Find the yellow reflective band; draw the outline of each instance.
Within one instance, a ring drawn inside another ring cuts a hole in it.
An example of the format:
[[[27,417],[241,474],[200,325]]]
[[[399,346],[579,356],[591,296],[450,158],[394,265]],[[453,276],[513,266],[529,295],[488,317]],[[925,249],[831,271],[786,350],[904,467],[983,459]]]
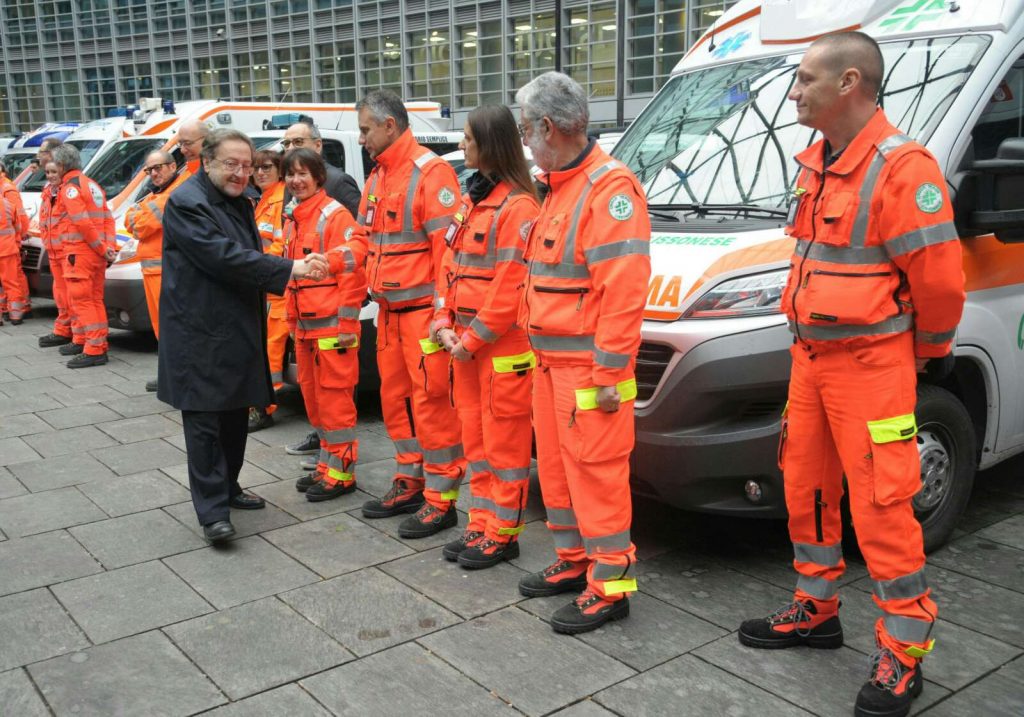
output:
[[[625,593],[636,592],[638,589],[636,579],[626,579],[622,580],[606,581],[602,583],[603,592],[607,595],[617,595]]]
[[[788,415],[789,401],[787,400],[782,411],[782,412],[781,416],[784,418]]]
[[[459,489],[452,489],[454,490],[445,491],[440,493],[440,498],[443,500],[448,500],[453,501],[458,499],[459,493]]]
[[[492,358],[493,370],[497,373],[508,373],[522,371],[535,368],[537,365],[537,358],[533,351],[527,351],[527,352],[511,356],[500,356]]]
[[[372,194],[368,194],[368,203],[372,204],[377,202],[378,201],[378,197]]]
[[[592,410],[597,408],[597,402],[596,398],[598,389],[595,387],[582,389],[575,389],[576,399],[576,405],[579,410]],[[616,384],[616,388],[623,402],[635,399],[637,395],[637,386],[635,377]]]
[[[928,654],[933,650],[935,641],[934,638],[928,642],[926,647],[922,648],[914,646],[909,647],[904,651],[907,655],[918,659],[922,658]]]
[[[428,338],[418,340],[424,355],[430,355],[442,350],[442,347]]]
[[[323,351],[350,348],[358,348],[359,344],[358,336],[353,344],[346,346],[341,346],[338,339],[335,337],[318,338],[318,348]]]
[[[333,480],[344,483],[354,480],[354,475],[332,468],[328,468],[327,473],[327,477]]]
[[[873,443],[878,444],[907,440],[917,435],[917,427],[915,417],[913,413],[886,419],[866,422]]]
[[[808,191],[806,188],[802,187],[797,187],[793,192],[793,193],[796,197],[800,197]]]
[[[525,526],[521,525],[516,527],[505,527],[499,528],[498,533],[500,535],[518,535],[524,530]]]

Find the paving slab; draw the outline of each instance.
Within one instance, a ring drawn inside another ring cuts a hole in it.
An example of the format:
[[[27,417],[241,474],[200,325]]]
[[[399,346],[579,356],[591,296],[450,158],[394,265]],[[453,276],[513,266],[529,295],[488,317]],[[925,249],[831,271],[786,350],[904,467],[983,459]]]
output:
[[[118,445],[117,441],[91,425],[86,425],[72,428],[57,430],[51,432],[27,436],[22,439],[29,445],[43,458],[50,458],[60,456],[71,456],[65,459],[74,463],[80,455],[90,451]]]
[[[966,715],[1024,715],[1024,657],[1014,661],[948,698],[927,712],[928,717],[962,717]]]
[[[58,457],[33,461],[12,466],[11,470],[29,490],[36,493],[86,483],[107,481],[115,477],[113,471],[90,455],[80,455],[71,460],[65,457]]]
[[[113,381],[119,381],[123,377],[112,371],[109,365],[104,367],[94,367],[87,371],[69,370],[54,377],[62,383],[73,389],[82,389],[105,385]]]
[[[165,557],[206,547],[208,543],[194,532],[161,510],[151,510],[71,528],[69,532],[98,560],[108,569],[112,569]]]
[[[181,463],[186,460],[185,453],[163,440],[159,439],[154,439],[92,451],[92,455],[121,476]]]
[[[537,520],[527,524],[524,531],[519,535],[520,557],[508,562],[527,572],[537,572],[541,571],[553,563],[557,558],[551,533],[544,520]]]
[[[319,577],[258,536],[236,540],[221,547],[211,547],[167,558],[163,561],[219,610],[319,581]]]
[[[0,528],[10,537],[21,537],[107,518],[106,514],[74,487],[70,487],[45,492],[15,497],[0,501]]]
[[[296,490],[292,480],[276,481],[254,487],[252,492],[264,498],[300,520],[309,520],[359,508],[366,501],[372,499],[370,495],[359,490],[328,501],[312,502],[306,500],[305,494]]]
[[[39,417],[57,430],[86,425],[92,425],[120,418],[119,414],[101,404],[91,403],[69,407],[63,407],[52,410],[46,410],[36,413]]]
[[[984,482],[976,481],[970,500],[963,514],[958,522],[957,527],[965,532],[972,533],[999,522],[1024,511],[1024,496],[988,488]]]
[[[24,414],[7,417],[0,419],[0,438],[7,438],[16,437],[45,432],[54,430],[51,426],[36,415],[32,413]]]
[[[443,690],[443,711],[446,717],[473,717],[518,714],[494,696],[440,659],[417,645],[411,643],[392,648],[301,681],[301,686],[339,717],[361,717],[368,714],[377,717],[406,717],[424,712],[424,696],[439,694],[439,688]],[[401,689],[395,689],[396,675],[401,675]]]
[[[380,569],[464,618],[469,618],[491,612],[523,600],[518,591],[518,581],[525,573],[506,563],[484,570],[467,571],[444,559],[439,548],[380,565]]]
[[[246,447],[245,460],[279,479],[290,480],[297,479],[303,472],[299,466],[299,460],[304,456],[295,456],[287,454],[283,448],[278,446],[271,447],[255,442],[249,442]]]
[[[265,508],[256,510],[230,510],[230,519],[236,530],[235,540],[296,523],[297,519],[269,503]],[[198,522],[193,504],[190,499],[189,501],[165,507],[164,510],[175,518],[199,537],[203,537],[202,527]]]
[[[129,418],[98,424],[96,427],[117,441],[124,444],[173,436],[182,437],[182,429],[180,425],[170,421],[160,414],[150,414],[142,416]]]
[[[370,568],[285,593],[279,597],[358,656],[364,656],[419,637],[460,622],[458,616],[377,569]]]
[[[49,660],[29,667],[29,672],[58,717],[66,715],[145,715],[149,717],[183,717],[223,704],[227,701],[217,688],[159,631],[152,631]]]
[[[310,426],[304,415],[299,419],[294,420],[290,417],[282,417],[282,406],[274,413],[275,425],[250,434],[250,439],[268,446],[277,448],[283,451],[285,446],[296,442],[304,438],[310,430]]]
[[[41,588],[0,598],[0,644],[3,648],[0,652],[0,672],[86,647],[90,643],[63,610],[47,589]]]
[[[494,694],[530,715],[545,714],[636,674],[632,669],[577,640],[553,633],[548,625],[517,608],[511,607],[421,638],[419,642],[472,679],[491,688]],[[496,659],[496,645],[501,645],[501,659]],[[578,665],[587,665],[584,671]]]
[[[712,561],[693,560],[684,554],[671,552],[637,564],[638,584],[640,589],[690,613],[728,630],[736,630],[743,619],[768,614],[779,606],[791,600],[793,593],[763,581],[723,567]]]
[[[154,393],[145,392],[143,379],[141,387],[144,392],[142,395],[108,401],[103,404],[125,418],[129,418],[152,414],[163,413],[171,408],[168,404],[161,402]],[[114,387],[119,389],[116,383]]]
[[[239,485],[244,489],[277,482],[277,477],[257,467],[250,462],[245,461],[239,474]],[[185,488],[189,489],[189,482],[187,461],[173,465],[161,466],[160,470]],[[164,439],[170,442],[174,442],[170,439]]]
[[[133,379],[111,380],[108,385],[119,393],[126,397],[141,397],[153,394],[145,389],[145,379],[141,380]],[[151,374],[156,375],[155,366]]]
[[[23,668],[0,673],[0,715],[10,715],[10,717],[50,717],[49,711],[30,680]]]
[[[268,598],[164,628],[166,632],[189,657],[232,699],[239,699],[339,665],[352,659],[352,655],[327,635],[275,598]]]
[[[18,539],[9,539],[0,544],[0,594],[9,594],[57,583],[102,571],[102,566],[65,531],[55,531],[46,534]]]
[[[0,401],[0,418],[4,418],[29,413],[43,412],[52,409],[60,409],[61,405],[58,401],[46,395],[37,395],[14,400],[8,400]],[[18,382],[2,384],[5,386],[9,386]]]
[[[599,629],[577,636],[584,642],[639,671],[646,670],[723,636],[728,631],[647,595],[636,593],[630,597],[630,616],[626,619],[609,623]],[[575,595],[563,595],[525,600],[519,604],[520,608],[548,622],[555,610],[571,602]]]
[[[983,538],[1019,549],[1024,551],[1024,514],[1019,514],[1001,521],[982,530],[978,531],[977,536]]]
[[[21,495],[25,495],[29,492],[6,467],[0,467],[0,500]]]
[[[125,398],[125,395],[108,385],[93,385],[73,388],[69,386],[62,388],[48,391],[47,395],[55,399],[67,407],[83,406]]]
[[[1006,541],[998,542],[987,540],[975,534],[954,541],[945,547],[928,556],[928,562],[950,570],[966,574],[984,581],[1024,593],[1024,548],[1011,547]],[[1024,523],[1020,523],[1020,529],[1024,531]]]
[[[211,606],[160,561],[152,561],[63,583],[52,588],[54,594],[95,645],[199,616],[212,611]]]
[[[188,491],[159,471],[154,470],[128,476],[118,477],[107,481],[84,484],[79,489],[109,515],[115,517],[180,503],[191,499]]]
[[[427,551],[441,546],[457,538],[464,530],[468,522],[468,516],[459,510],[457,525],[425,538],[411,539],[402,538],[399,534],[399,526],[411,514],[401,514],[386,518],[371,519],[363,517],[361,509],[348,511],[348,514],[368,524],[373,528],[386,534],[416,551]]]
[[[324,517],[264,533],[264,538],[306,566],[327,578],[410,555],[413,551],[379,531],[346,514],[339,514]]]
[[[38,460],[41,456],[32,446],[30,442],[18,437],[11,437],[9,438],[0,439],[0,466],[5,466]]]
[[[294,684],[289,684],[204,713],[204,717],[332,717],[330,713],[315,701],[310,695]]]
[[[18,399],[31,398],[46,393],[51,390],[59,390],[65,386],[56,379],[50,376],[27,379],[18,382],[5,385],[4,389],[4,393],[12,399]]]
[[[691,655],[684,655],[669,662],[600,692],[593,697],[596,701],[620,714],[636,717],[677,717],[681,714],[706,715],[756,715],[760,717],[809,717],[810,713],[759,688],[735,675],[707,663]]]
[[[396,468],[396,464],[393,457],[372,462],[360,461],[357,472],[357,482],[362,490],[377,498],[381,498],[391,489]]]
[[[552,713],[552,717],[615,717],[615,713],[611,712],[590,699],[586,699],[554,713]]]

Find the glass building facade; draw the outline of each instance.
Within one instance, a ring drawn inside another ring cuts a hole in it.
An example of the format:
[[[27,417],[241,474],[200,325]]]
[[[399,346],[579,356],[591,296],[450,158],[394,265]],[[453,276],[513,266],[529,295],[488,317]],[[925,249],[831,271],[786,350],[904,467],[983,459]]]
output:
[[[408,100],[432,100],[450,108],[457,122],[480,103],[513,103],[516,89],[544,70],[560,69],[577,79],[590,94],[593,123],[613,126],[633,118],[662,84],[687,48],[732,4],[730,0],[337,0],[4,0],[0,5],[0,133],[29,130],[45,121],[87,120],[107,116],[109,109],[137,103],[140,97],[312,102],[355,102],[367,89],[390,87]]]

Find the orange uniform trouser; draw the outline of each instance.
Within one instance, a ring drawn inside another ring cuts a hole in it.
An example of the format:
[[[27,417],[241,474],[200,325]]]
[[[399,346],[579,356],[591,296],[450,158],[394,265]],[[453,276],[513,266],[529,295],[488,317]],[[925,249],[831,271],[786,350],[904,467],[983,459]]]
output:
[[[0,257],[0,282],[5,299],[3,306],[3,311],[8,313],[12,319],[21,319],[23,315],[30,307],[28,301],[28,287],[27,280],[23,271],[19,253],[15,253]]]
[[[493,359],[518,356],[531,352],[529,342],[522,329],[513,329],[492,344],[485,345],[468,361],[453,361],[453,384],[456,407],[462,428],[462,441],[471,476],[468,530],[484,533],[486,538],[502,543],[512,541],[522,531],[528,496],[532,438],[530,417],[532,377],[532,368],[509,369],[499,360],[497,368]]]
[[[63,268],[72,319],[74,342],[84,346],[84,353],[88,355],[98,355],[107,352],[108,325],[104,300],[104,288],[106,261],[90,249],[79,252],[65,254]]]
[[[814,599],[830,611],[836,609],[837,581],[846,567],[842,558],[840,505],[845,475],[858,542],[874,584],[874,600],[885,613],[875,626],[879,643],[904,656],[926,647],[937,610],[923,573],[925,559],[920,525],[914,516],[910,500],[921,487],[918,449],[913,436],[872,436],[867,423],[913,414],[916,401],[916,380],[912,333],[906,333],[872,342],[865,347],[834,346],[822,351],[797,342],[791,349],[793,365],[780,453],[798,580],[796,594],[798,600]]]
[[[543,499],[558,558],[574,562],[588,562],[588,588],[608,600],[614,601],[635,590],[635,547],[630,538],[631,500],[629,485],[629,456],[634,444],[633,401],[623,402],[618,412],[606,413],[599,408],[578,410],[575,390],[594,387],[591,366],[541,366],[534,372],[533,415],[539,475]]]
[[[451,401],[448,353],[420,344],[428,338],[432,309],[428,306],[416,311],[393,311],[382,307],[378,316],[377,360],[381,384],[382,413],[388,433],[396,448],[397,480],[423,487],[425,501],[444,511],[457,499],[460,483],[466,471],[459,420]]]
[[[287,345],[289,337],[289,329],[286,319],[285,298],[275,295],[268,295],[269,308],[267,322],[267,350],[272,383],[275,391],[283,387],[284,380],[284,369]],[[270,415],[276,411],[277,405],[272,404],[265,409]]]
[[[72,338],[72,324],[66,282],[64,278],[64,259],[62,255],[49,252],[49,264],[53,279],[53,293],[54,301],[57,307],[58,314],[53,327],[53,333],[58,336]]]
[[[319,339],[296,339],[296,350],[298,377],[309,421],[320,437],[320,451],[317,469],[331,485],[338,482],[348,484],[356,480],[355,469],[358,457],[358,444],[355,432],[357,416],[354,400],[354,389],[358,381],[358,351],[354,349],[319,349]]]
[[[159,298],[161,287],[162,270],[160,267],[142,268],[143,284],[147,307],[154,335],[159,339]]]

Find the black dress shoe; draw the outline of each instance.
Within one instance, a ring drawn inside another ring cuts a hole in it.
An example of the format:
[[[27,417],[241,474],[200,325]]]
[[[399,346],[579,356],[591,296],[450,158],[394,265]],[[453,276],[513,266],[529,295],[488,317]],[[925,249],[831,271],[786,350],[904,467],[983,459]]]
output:
[[[264,409],[251,408],[249,410],[247,429],[248,434],[254,432],[273,426],[275,422],[273,416]]]
[[[16,326],[21,325],[24,323],[24,319],[11,319],[11,324]]]
[[[146,382],[145,387],[146,392],[156,392],[158,389],[158,379],[154,379]]]
[[[306,499],[311,502],[320,502],[332,499],[352,492],[356,490],[356,482],[353,480],[347,483],[335,482],[332,486],[328,486],[325,481],[321,480],[316,482],[305,491]]]
[[[229,505],[231,508],[245,510],[253,510],[265,508],[265,499],[251,494],[241,493],[229,499]]]
[[[71,343],[72,339],[70,337],[60,336],[52,333],[38,338],[38,345],[44,348],[49,347],[62,346]]]
[[[203,530],[205,538],[213,543],[225,541],[234,536],[236,532],[230,521],[219,521],[203,526]]]
[[[108,363],[108,355],[105,353],[93,355],[81,353],[68,361],[67,366],[72,369],[104,365]]]
[[[60,355],[71,356],[82,354],[84,350],[84,344],[68,343],[60,347],[59,351]]]

